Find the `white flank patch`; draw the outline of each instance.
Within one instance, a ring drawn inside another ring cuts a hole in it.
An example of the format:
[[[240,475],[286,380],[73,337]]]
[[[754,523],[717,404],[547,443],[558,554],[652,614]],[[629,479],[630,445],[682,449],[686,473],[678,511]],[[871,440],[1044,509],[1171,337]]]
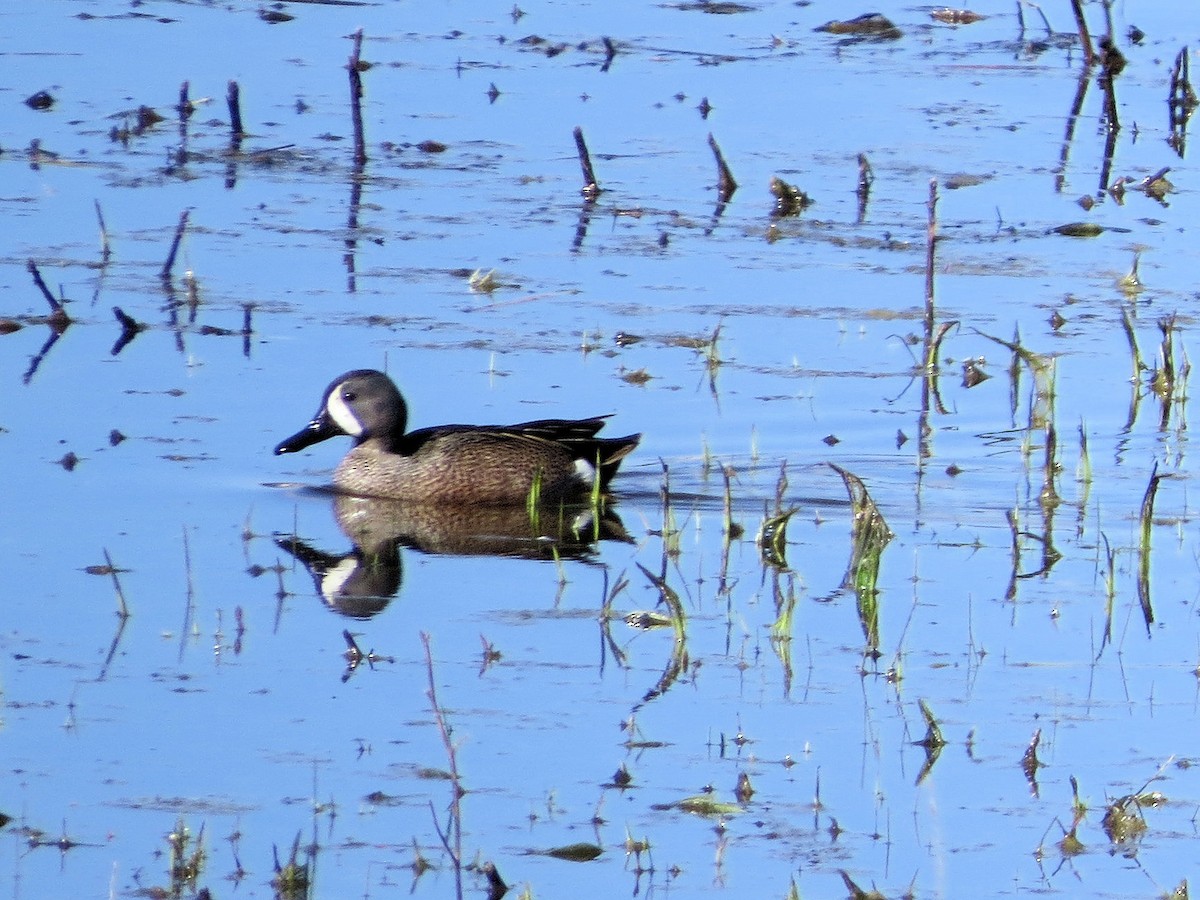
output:
[[[344,586],[359,567],[358,561],[353,557],[348,557],[338,562],[335,566],[327,570],[321,581],[320,591],[327,604],[335,605]]]
[[[331,393],[327,403],[327,410],[334,422],[344,431],[348,434],[355,437],[361,436],[364,428],[348,405],[341,397],[341,385]]]
[[[596,467],[584,459],[575,459],[575,469],[576,477],[580,479],[583,483],[590,486],[594,483],[596,476]]]

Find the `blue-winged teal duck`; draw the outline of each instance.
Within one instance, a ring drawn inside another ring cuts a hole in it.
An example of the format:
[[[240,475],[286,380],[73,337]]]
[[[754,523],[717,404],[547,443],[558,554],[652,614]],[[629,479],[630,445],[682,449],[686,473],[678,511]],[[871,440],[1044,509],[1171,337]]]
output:
[[[344,493],[409,501],[484,504],[526,503],[536,479],[540,478],[540,498],[546,502],[584,498],[597,480],[603,491],[625,457],[638,445],[640,434],[608,439],[596,438],[607,417],[573,420],[546,419],[505,426],[445,425],[406,432],[407,404],[387,374],[373,370],[355,370],[336,378],[326,390],[318,412],[307,426],[275,447],[275,454],[292,453],[336,435],[349,435],[356,443],[334,471],[334,485]]]

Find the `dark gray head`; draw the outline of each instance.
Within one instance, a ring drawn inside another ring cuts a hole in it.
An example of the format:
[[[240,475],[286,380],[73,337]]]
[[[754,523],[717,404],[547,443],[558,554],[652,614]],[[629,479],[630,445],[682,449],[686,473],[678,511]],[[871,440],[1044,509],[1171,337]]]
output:
[[[283,441],[275,449],[275,455],[298,451],[326,439],[341,435],[352,436],[358,444],[372,438],[402,435],[406,427],[407,411],[403,397],[387,375],[379,371],[363,369],[348,372],[333,381],[326,390],[320,408],[310,423],[294,435]]]

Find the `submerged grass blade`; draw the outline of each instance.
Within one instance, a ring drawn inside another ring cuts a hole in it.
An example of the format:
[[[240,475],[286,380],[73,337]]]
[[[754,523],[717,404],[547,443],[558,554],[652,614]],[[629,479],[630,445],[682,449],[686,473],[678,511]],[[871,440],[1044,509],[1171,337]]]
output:
[[[1158,474],[1156,462],[1144,495],[1139,516],[1139,560],[1137,582],[1138,595],[1145,622],[1148,630],[1154,619],[1150,591],[1150,556],[1154,501],[1160,480],[1168,476]]]
[[[798,511],[799,507],[793,507],[784,512],[764,519],[756,539],[756,543],[759,547],[764,560],[779,569],[786,570],[788,566],[786,558],[786,544],[787,526],[791,517]]]
[[[859,615],[869,653],[877,654],[879,645],[878,620],[878,598],[877,583],[882,553],[893,535],[861,479],[833,463],[828,463],[842,478],[850,497],[852,513],[851,554],[846,575],[843,581],[843,588],[852,588],[856,595]]]

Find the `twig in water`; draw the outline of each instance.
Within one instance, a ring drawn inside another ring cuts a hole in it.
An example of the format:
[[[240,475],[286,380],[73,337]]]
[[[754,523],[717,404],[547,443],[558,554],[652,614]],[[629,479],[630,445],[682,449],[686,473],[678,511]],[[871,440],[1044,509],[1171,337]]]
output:
[[[444,712],[437,699],[429,633],[422,631],[420,635],[424,649],[429,688],[427,692],[448,759],[453,794],[450,806],[450,820],[447,832],[443,832],[437,820],[436,812],[431,801],[430,808],[434,818],[434,826],[454,866],[457,899],[463,897],[462,878],[462,861],[461,800],[463,793],[457,763],[456,752],[445,717]]]
[[[160,278],[167,280],[171,279],[171,274],[180,244],[186,229],[190,214],[188,210],[184,210],[181,214],[167,258],[160,273]]]
[[[1084,60],[1085,66],[1091,67],[1096,59],[1089,31],[1083,11],[1081,0],[1071,0],[1071,6],[1075,18],[1081,44],[1084,54]]]
[[[245,135],[240,108],[240,88],[236,81],[232,80],[228,82],[227,95],[227,102],[230,116],[231,140],[236,147]]]
[[[605,48],[605,59],[600,72],[607,72],[609,69],[615,57],[617,49],[615,44],[610,37],[604,36],[602,42]]]
[[[53,314],[57,314],[63,311],[63,307],[59,300],[52,294],[42,278],[38,266],[34,260],[29,259],[27,263],[27,268],[33,278],[35,285],[39,289],[50,306]]]
[[[363,38],[363,31],[360,27],[353,35],[353,49],[348,63],[354,148],[354,163],[361,167],[367,160],[361,105],[363,94],[363,88],[361,76],[364,66],[361,61],[361,50]]]
[[[182,660],[186,646],[187,637],[191,626],[194,608],[194,582],[190,556],[190,549],[186,525],[182,528],[183,545],[186,579],[185,615],[180,637],[179,659]]]
[[[191,101],[189,96],[190,90],[190,83],[186,80],[181,83],[179,98],[179,102],[176,108],[180,118],[180,123],[183,127],[194,111],[196,106]]]
[[[582,170],[584,185],[581,190],[582,195],[589,201],[596,199],[602,191],[598,183],[581,128],[576,126],[573,133]]]
[[[117,356],[126,345],[132,341],[137,334],[146,329],[146,325],[137,321],[126,313],[119,306],[114,306],[112,310],[123,331],[112,348],[111,355]]]
[[[102,255],[102,265],[107,265],[111,256],[111,249],[107,230],[99,202],[97,199],[94,203],[100,230]]]
[[[722,203],[729,201],[737,189],[738,185],[731,172],[716,141],[710,131],[708,138],[708,143],[715,157],[718,170],[718,182],[717,186],[718,198]]]
[[[109,573],[113,581],[119,605],[118,616],[123,619],[131,617],[119,579],[118,572],[107,549],[103,548],[104,556]]]

